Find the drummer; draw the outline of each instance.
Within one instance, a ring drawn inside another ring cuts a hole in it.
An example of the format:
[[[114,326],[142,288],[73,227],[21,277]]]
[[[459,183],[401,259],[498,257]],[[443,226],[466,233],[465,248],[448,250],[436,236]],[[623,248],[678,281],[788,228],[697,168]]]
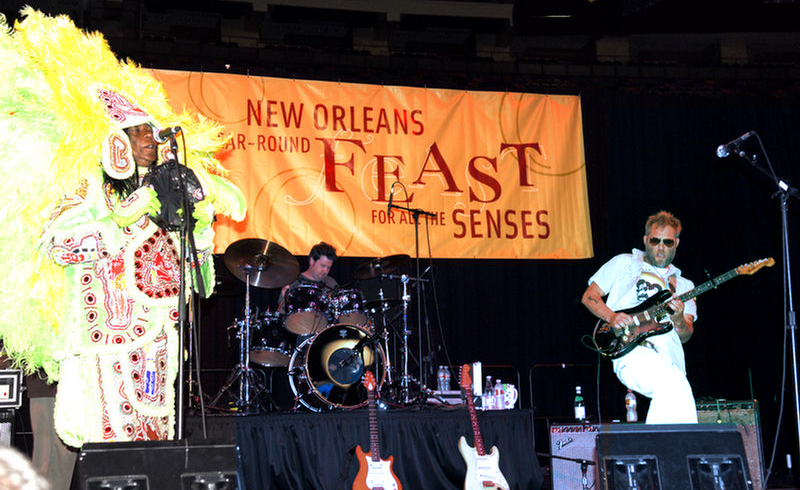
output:
[[[289,290],[302,285],[315,285],[324,289],[332,290],[338,287],[338,283],[329,273],[337,257],[335,248],[326,242],[320,242],[312,247],[309,253],[309,264],[307,269],[299,274],[297,278],[290,284],[282,288],[278,305],[278,312],[285,312],[285,298],[286,294]]]

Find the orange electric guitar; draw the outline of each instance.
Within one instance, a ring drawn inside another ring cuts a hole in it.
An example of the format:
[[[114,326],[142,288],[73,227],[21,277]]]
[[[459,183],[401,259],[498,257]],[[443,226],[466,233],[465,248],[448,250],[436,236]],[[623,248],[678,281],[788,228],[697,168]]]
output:
[[[501,490],[508,490],[509,486],[504,476],[499,469],[499,451],[495,445],[487,455],[485,451],[474,405],[470,364],[464,364],[461,371],[460,384],[466,398],[473,430],[475,447],[470,447],[463,435],[459,439],[459,450],[467,465],[467,469],[464,487],[465,490],[486,490],[490,489]]]
[[[392,468],[393,456],[385,460],[380,458],[380,442],[376,411],[375,396],[376,381],[371,371],[366,371],[364,378],[364,384],[368,391],[368,402],[370,437],[370,451],[365,453],[360,445],[356,448],[357,457],[359,464],[359,470],[352,486],[353,490],[401,490],[402,487]]]

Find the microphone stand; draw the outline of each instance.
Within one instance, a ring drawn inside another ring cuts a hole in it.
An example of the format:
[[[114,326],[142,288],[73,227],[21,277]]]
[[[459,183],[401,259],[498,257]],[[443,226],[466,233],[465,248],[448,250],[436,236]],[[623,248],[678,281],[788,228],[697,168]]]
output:
[[[180,226],[179,293],[178,316],[178,353],[179,359],[178,366],[176,395],[176,421],[175,436],[177,440],[183,439],[184,427],[184,381],[185,373],[183,355],[186,335],[185,331],[187,327],[191,328],[187,320],[188,316],[186,297],[186,266],[187,244],[191,247],[192,259],[197,266],[193,268],[200,293],[205,297],[204,284],[193,237],[194,224],[190,211],[191,207],[186,190],[185,176],[181,169],[186,166],[180,165],[178,158],[178,147],[174,133],[170,137],[170,148],[177,164],[177,177],[181,199],[182,217]],[[202,415],[203,433],[206,434],[204,412]]]
[[[422,214],[427,217],[435,218],[436,214],[417,208],[412,208],[396,205],[390,202],[388,206],[387,212],[394,208],[411,213],[413,217],[415,226],[415,269],[416,267],[415,278],[420,279],[420,264],[419,241],[419,218]],[[420,375],[419,379],[421,384],[425,387],[425,372],[422,360],[422,334],[418,336],[419,351],[419,365]],[[422,320],[421,315],[421,288],[417,287],[416,293],[417,299],[417,321],[421,331]]]
[[[746,160],[754,167],[766,175],[776,185],[777,191],[771,196],[780,198],[781,214],[782,242],[783,264],[784,296],[787,300],[784,313],[785,331],[789,332],[790,337],[792,360],[792,374],[794,389],[793,393],[797,436],[798,454],[800,457],[800,386],[798,382],[798,365],[797,330],[796,314],[793,303],[793,293],[790,260],[789,232],[788,227],[788,201],[790,197],[800,200],[800,194],[797,189],[790,186],[786,181],[779,179],[770,165],[770,172],[756,163],[756,156],[750,157],[746,152],[737,148],[737,155]],[[756,132],[752,131],[755,136],[761,141]],[[767,163],[769,159],[767,155]]]

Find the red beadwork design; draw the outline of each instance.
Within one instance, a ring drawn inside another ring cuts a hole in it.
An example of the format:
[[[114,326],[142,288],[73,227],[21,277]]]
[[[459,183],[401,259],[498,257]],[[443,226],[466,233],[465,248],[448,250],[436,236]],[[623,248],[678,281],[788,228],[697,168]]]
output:
[[[152,298],[163,298],[175,296],[179,293],[179,262],[178,251],[167,241],[168,236],[163,231],[159,230],[152,235],[136,252],[141,252],[141,258],[135,261],[136,272],[134,276],[137,287],[144,293]]]

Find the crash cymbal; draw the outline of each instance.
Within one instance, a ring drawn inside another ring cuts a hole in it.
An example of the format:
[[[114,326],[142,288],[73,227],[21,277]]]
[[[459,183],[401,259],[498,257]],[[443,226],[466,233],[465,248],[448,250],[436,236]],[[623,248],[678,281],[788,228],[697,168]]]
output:
[[[224,254],[224,262],[229,271],[237,278],[253,286],[263,288],[279,288],[292,282],[297,276],[299,272],[299,264],[295,257],[287,250],[274,242],[261,239],[250,238],[239,240],[229,245]]]
[[[398,299],[378,299],[380,300],[369,301],[365,301],[363,304],[364,308],[368,309],[381,309],[385,306],[389,308],[402,304],[402,300]]]
[[[380,258],[372,259],[360,265],[352,275],[352,278],[362,280],[377,277],[382,274],[388,274],[394,271],[409,261],[410,256],[405,254],[399,254]]]

